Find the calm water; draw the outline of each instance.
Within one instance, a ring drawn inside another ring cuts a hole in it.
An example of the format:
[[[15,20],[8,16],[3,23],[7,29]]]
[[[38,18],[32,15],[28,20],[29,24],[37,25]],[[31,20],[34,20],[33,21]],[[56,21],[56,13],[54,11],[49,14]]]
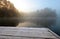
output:
[[[60,35],[60,14],[58,12],[57,17],[57,19],[56,24],[52,27],[50,27],[50,29],[59,35]]]

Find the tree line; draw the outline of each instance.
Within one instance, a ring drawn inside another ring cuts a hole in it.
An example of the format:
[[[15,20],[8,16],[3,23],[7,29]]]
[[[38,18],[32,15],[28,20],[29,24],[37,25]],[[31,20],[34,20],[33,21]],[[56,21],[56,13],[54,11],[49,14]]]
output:
[[[56,19],[57,15],[56,14],[56,10],[54,10],[50,8],[46,8],[39,10],[37,10],[33,12],[28,12],[31,13],[26,16],[25,17],[23,13],[18,11],[10,1],[4,0],[0,0],[0,26],[14,26],[15,27],[20,23],[27,21],[34,23],[37,25],[40,25],[46,27],[53,25],[56,23]],[[39,27],[41,26],[36,26]],[[25,13],[25,15],[26,15],[26,14]]]

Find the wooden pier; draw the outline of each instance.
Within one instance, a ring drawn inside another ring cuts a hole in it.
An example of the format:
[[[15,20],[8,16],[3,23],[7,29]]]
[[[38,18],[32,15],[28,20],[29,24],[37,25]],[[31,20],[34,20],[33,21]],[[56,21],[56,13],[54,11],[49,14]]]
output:
[[[20,27],[0,27],[0,39],[60,39],[60,37],[49,29],[47,28],[32,28],[22,27],[18,28]]]

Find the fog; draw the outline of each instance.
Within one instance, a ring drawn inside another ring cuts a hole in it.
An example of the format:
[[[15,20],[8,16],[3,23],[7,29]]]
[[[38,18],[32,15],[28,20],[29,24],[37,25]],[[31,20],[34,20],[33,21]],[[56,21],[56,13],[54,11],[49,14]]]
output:
[[[51,2],[52,0],[47,2],[45,1],[45,2],[44,1],[39,1],[37,2],[39,4],[33,3],[35,4],[38,5],[38,9],[37,9],[34,7],[34,9],[32,9],[33,11],[31,12],[26,13],[26,12],[20,12],[20,11],[18,11],[15,7],[14,4],[12,4],[10,1],[7,1],[7,0],[0,0],[0,26],[3,26],[6,27],[7,26],[7,27],[16,27],[17,26],[17,27],[39,27],[40,29],[41,27],[47,27],[50,28],[53,31],[60,35],[60,31],[57,31],[60,30],[60,9],[59,9],[59,5],[58,5],[60,3],[59,1],[58,2],[54,0],[55,2],[52,2],[52,3]],[[42,4],[43,6],[39,5]],[[34,11],[34,9],[36,10]],[[56,11],[58,11],[57,13]],[[32,4],[34,1],[33,1]],[[47,7],[48,4],[48,7]],[[14,0],[14,1],[16,1]],[[21,3],[22,4],[22,2]],[[25,3],[24,4],[25,5]],[[45,4],[45,3],[47,3]],[[50,8],[50,7],[52,7]],[[3,18],[1,19],[1,18]],[[12,18],[10,19],[10,18]],[[56,3],[55,2],[56,2]],[[18,5],[18,4],[17,5]],[[46,6],[45,5],[46,5]],[[51,5],[51,6],[50,5]],[[57,10],[58,9],[58,10]],[[13,18],[13,19],[12,19]],[[18,25],[19,24],[19,25]]]
[[[25,27],[34,27],[32,26],[37,27],[48,27],[52,25],[53,26],[56,22],[56,18],[57,14],[56,16],[56,10],[49,8],[43,8],[45,9],[38,10],[31,12],[30,12],[26,14],[24,14],[23,18],[24,22],[19,24],[20,27],[24,26]]]

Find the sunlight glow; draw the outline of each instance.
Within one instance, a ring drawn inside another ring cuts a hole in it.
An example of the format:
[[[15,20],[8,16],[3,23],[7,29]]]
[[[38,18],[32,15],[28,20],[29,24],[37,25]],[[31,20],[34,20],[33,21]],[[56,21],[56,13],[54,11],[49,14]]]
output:
[[[8,0],[14,4],[14,5],[19,11],[28,12],[30,8],[31,8],[29,3],[25,0]]]

